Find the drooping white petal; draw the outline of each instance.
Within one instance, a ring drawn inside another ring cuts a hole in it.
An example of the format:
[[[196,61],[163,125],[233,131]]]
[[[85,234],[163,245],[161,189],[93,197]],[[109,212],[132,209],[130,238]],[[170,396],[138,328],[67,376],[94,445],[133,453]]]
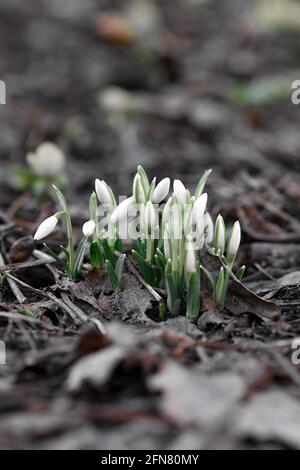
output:
[[[34,240],[38,241],[43,239],[50,235],[54,230],[58,222],[59,218],[55,215],[53,215],[42,222],[38,228],[34,236]]]
[[[114,224],[128,216],[128,211],[130,207],[130,206],[134,204],[135,200],[133,196],[131,196],[120,203],[113,212],[110,219],[113,224]]]
[[[152,200],[152,202],[158,204],[162,202],[165,199],[169,192],[170,186],[170,178],[164,178],[156,187],[153,193]]]
[[[83,225],[82,230],[83,234],[85,237],[89,237],[92,236],[96,228],[96,225],[94,221],[93,220],[89,220]]]
[[[181,180],[176,179],[175,181],[174,179],[173,187],[174,193],[179,203],[183,205],[186,203],[187,199],[187,191],[184,185]]]

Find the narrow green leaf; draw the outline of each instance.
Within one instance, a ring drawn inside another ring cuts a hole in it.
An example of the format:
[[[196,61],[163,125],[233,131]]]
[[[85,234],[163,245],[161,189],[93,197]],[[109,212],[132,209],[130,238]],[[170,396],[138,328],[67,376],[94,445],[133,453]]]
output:
[[[68,272],[68,267],[67,263],[62,260],[48,245],[44,243],[44,245],[43,245],[46,252],[46,253],[56,260],[59,265],[63,268],[66,273]]]
[[[116,274],[114,269],[109,260],[107,260],[105,261],[105,265],[108,275],[109,279],[114,290],[120,289],[121,287],[120,281],[119,280]]]
[[[246,266],[244,265],[242,266],[238,269],[238,270],[235,275],[238,280],[241,281],[244,275],[246,270]]]
[[[93,241],[90,246],[90,260],[92,267],[97,268],[99,268],[103,266],[104,264],[104,260],[100,249],[99,244],[97,241]]]
[[[210,175],[212,171],[211,168],[210,170],[206,170],[200,179],[196,188],[195,195],[195,197],[196,199],[202,195],[200,194],[202,194],[208,178]]]
[[[196,272],[192,274],[191,275],[187,292],[187,316],[192,319],[196,318],[199,314],[201,302],[200,291],[200,275]]]

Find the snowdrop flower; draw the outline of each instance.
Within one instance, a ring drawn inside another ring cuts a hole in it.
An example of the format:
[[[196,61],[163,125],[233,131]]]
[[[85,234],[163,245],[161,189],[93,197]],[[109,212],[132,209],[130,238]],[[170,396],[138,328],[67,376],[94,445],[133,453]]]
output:
[[[151,201],[148,201],[145,208],[144,215],[144,220],[145,228],[148,233],[150,233],[154,234],[155,229],[156,225],[156,216],[155,211],[153,205]]]
[[[95,231],[96,227],[96,225],[94,221],[93,220],[89,220],[83,225],[82,230],[83,234],[85,237],[89,237],[92,236]]]
[[[164,206],[162,213],[162,223],[163,227],[169,222],[170,218],[170,210],[172,202],[172,198],[169,198]]]
[[[186,248],[185,267],[185,273],[187,274],[191,274],[195,272],[196,272],[196,258],[194,246],[192,242],[190,241],[189,240],[186,244]]]
[[[222,255],[224,254],[226,241],[226,229],[224,221],[222,216],[220,214],[217,218],[216,222],[214,240],[214,245],[217,252],[218,253]]]
[[[124,218],[128,216],[128,211],[130,207],[131,206],[135,203],[135,199],[134,196],[132,196],[122,201],[114,210],[110,217],[111,223],[115,224],[119,221],[123,220]]]
[[[38,228],[34,236],[34,240],[39,241],[45,238],[51,234],[54,230],[56,226],[62,215],[61,211],[43,221]]]
[[[145,201],[145,194],[142,183],[140,175],[137,173],[135,176],[133,183],[133,193],[135,200],[135,201],[137,204],[146,202]]]
[[[207,193],[204,193],[195,201],[193,209],[193,221],[196,225],[198,219],[202,217],[204,214],[206,210],[207,203],[208,197]]]
[[[173,185],[174,194],[176,197],[178,202],[182,205],[183,205],[186,203],[187,197],[187,191],[184,185],[181,180],[175,179]]]
[[[182,216],[182,209],[180,205],[176,202],[175,202],[171,205],[170,210],[170,232],[171,238],[173,238],[177,240],[182,239],[182,232],[183,228],[182,223],[183,223]]]
[[[205,235],[205,239],[207,244],[211,244],[213,242],[214,234],[214,224],[212,218],[208,212],[206,212],[204,216]]]
[[[169,192],[170,186],[170,178],[164,178],[156,187],[153,193],[152,198],[152,202],[158,204],[162,202],[165,199]]]
[[[44,178],[54,178],[60,175],[64,171],[66,162],[64,154],[56,144],[49,142],[44,142],[38,146],[35,152],[31,152],[27,154],[26,159],[31,169],[36,176]]]
[[[228,243],[227,250],[227,260],[230,265],[234,263],[239,247],[241,240],[241,229],[239,221],[236,221],[234,225],[231,232]]]
[[[115,207],[115,200],[112,192],[110,188],[104,180],[102,180],[96,179],[95,184],[95,188],[97,196],[101,204]]]

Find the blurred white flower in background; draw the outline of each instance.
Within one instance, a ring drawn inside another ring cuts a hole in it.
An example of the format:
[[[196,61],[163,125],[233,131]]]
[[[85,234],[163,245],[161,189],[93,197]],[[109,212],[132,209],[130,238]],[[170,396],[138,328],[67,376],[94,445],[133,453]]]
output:
[[[64,154],[61,150],[56,144],[49,142],[44,142],[38,146],[35,152],[31,152],[27,154],[26,159],[28,164],[35,175],[42,178],[55,178],[63,173],[66,165],[66,159]]]

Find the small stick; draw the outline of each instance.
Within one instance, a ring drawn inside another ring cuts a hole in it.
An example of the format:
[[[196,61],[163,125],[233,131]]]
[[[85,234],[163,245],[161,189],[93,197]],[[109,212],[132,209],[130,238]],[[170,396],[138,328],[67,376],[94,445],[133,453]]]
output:
[[[127,264],[129,268],[132,273],[137,279],[149,292],[154,298],[156,301],[160,302],[162,299],[162,297],[156,292],[154,288],[149,285],[142,277],[133,265],[129,259],[127,259]]]

